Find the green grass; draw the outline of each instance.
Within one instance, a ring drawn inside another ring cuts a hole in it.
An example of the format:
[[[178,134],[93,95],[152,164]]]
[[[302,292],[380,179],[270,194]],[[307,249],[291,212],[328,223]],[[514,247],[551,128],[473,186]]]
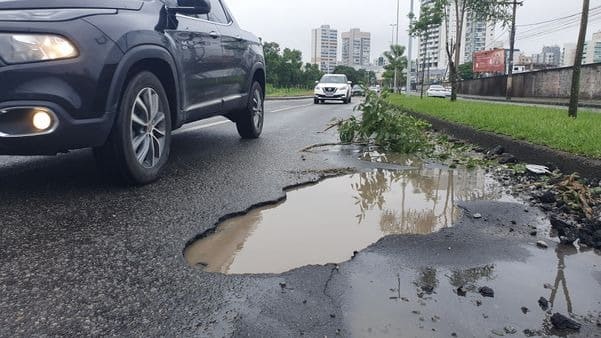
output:
[[[267,97],[284,97],[305,96],[309,96],[313,95],[313,90],[301,88],[276,88],[268,84],[267,87]]]
[[[601,113],[580,111],[577,119],[569,118],[565,109],[557,108],[549,108],[503,104],[465,101],[450,102],[452,101],[433,98],[423,98],[410,96],[392,95],[389,101],[405,110],[431,115],[446,120],[470,126],[474,128],[508,136],[520,140],[592,158],[601,159]]]

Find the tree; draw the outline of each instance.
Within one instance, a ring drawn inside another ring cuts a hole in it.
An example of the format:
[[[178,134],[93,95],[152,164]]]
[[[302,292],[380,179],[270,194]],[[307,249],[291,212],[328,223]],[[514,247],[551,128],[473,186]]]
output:
[[[575,63],[573,69],[573,75],[571,91],[571,95],[569,107],[569,116],[575,118],[577,117],[578,105],[580,90],[580,80],[583,51],[585,42],[588,23],[588,17],[589,13],[590,1],[588,0],[583,0],[583,9],[580,29],[577,48],[575,59]]]
[[[313,87],[314,81],[319,80],[323,75],[318,66],[313,64],[303,64],[301,51],[287,48],[281,49],[280,45],[274,42],[268,42],[263,45],[267,71],[267,83],[275,87],[281,88],[292,87],[298,87],[309,88]]]
[[[390,51],[384,52],[384,56],[387,60],[388,64],[384,67],[385,69],[384,78],[390,80],[394,79],[395,72],[402,75],[400,76],[402,77],[407,66],[407,57],[404,55],[405,51],[405,47],[400,45],[391,45]],[[393,81],[389,81],[394,87]],[[400,83],[404,82],[401,77]]]
[[[442,23],[444,14],[445,0],[436,0],[432,3],[430,3],[421,7],[419,19],[413,22],[412,26],[410,28],[410,33],[412,36],[416,36],[425,41],[424,46],[424,55],[422,63],[422,69],[421,92],[420,97],[423,98],[425,81],[425,73],[426,63],[428,60],[428,82],[429,80],[429,71],[431,63],[427,55],[427,43],[429,39],[429,35],[432,28],[440,26]]]
[[[457,98],[458,67],[460,60],[461,48],[461,44],[465,19],[468,14],[477,20],[494,21],[501,23],[503,26],[507,26],[511,19],[510,8],[514,3],[502,0],[445,0],[446,30],[447,34],[445,46],[446,52],[449,62],[449,74],[452,90],[451,100],[456,102]],[[450,30],[448,26],[451,21],[455,24],[454,30],[455,36],[449,37]]]
[[[266,63],[267,83],[275,85],[279,84],[279,80],[278,76],[280,68],[281,60],[281,52],[279,44],[272,42],[268,42],[263,45],[264,54]]]
[[[473,62],[467,62],[469,63],[465,63],[458,66],[458,75],[460,80],[470,80],[474,78],[473,67]]]
[[[349,81],[353,82],[353,84],[370,85],[376,82],[376,75],[374,72],[363,69],[356,70],[355,68],[341,65],[336,67],[333,73],[336,74],[342,74],[346,75]]]
[[[320,80],[321,78],[324,74],[323,72],[319,70],[319,66],[315,64],[307,63],[306,63],[304,67],[304,77],[303,84],[308,87],[309,87],[313,86],[314,82]]]

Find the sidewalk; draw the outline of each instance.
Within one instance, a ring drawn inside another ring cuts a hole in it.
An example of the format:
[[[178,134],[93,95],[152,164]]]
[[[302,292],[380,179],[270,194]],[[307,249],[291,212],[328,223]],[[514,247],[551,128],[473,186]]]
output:
[[[512,103],[534,104],[545,105],[563,106],[567,107],[569,104],[569,99],[565,98],[536,98],[532,97],[528,98],[519,97],[513,98],[510,102],[506,101],[505,97],[481,96],[459,94],[458,97],[463,99],[474,100],[490,101]],[[579,100],[579,107],[601,109],[601,100]]]

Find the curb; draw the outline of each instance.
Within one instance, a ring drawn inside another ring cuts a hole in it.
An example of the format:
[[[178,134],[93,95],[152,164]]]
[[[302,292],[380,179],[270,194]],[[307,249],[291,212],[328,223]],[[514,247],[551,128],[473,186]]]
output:
[[[507,136],[479,130],[473,128],[420,113],[405,111],[407,113],[416,118],[428,121],[432,126],[436,130],[457,138],[485,148],[491,148],[499,145],[505,148],[507,152],[512,154],[521,162],[528,164],[536,164],[547,165],[551,164],[565,173],[572,173],[577,172],[582,176],[588,178],[596,178],[601,177],[601,161],[591,159],[581,156],[518,140],[513,139]]]
[[[544,102],[536,100],[523,100],[519,98],[515,98],[511,101],[507,101],[505,98],[477,97],[469,96],[465,96],[459,95],[458,97],[462,99],[468,100],[472,100],[490,102],[499,102],[519,104],[524,104],[541,105],[552,106],[567,107],[570,105],[567,103],[552,101]],[[593,103],[579,102],[579,108],[586,108],[601,109],[601,103]]]
[[[313,96],[302,96],[284,97],[271,97],[267,96],[266,99],[266,101],[283,101],[298,100],[309,99],[313,99]]]

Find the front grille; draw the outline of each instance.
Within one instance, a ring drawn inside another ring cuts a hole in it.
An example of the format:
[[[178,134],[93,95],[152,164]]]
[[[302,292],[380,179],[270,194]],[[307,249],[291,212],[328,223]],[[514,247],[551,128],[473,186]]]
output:
[[[334,93],[336,92],[336,88],[332,87],[328,87],[324,88],[324,91],[327,93]]]

